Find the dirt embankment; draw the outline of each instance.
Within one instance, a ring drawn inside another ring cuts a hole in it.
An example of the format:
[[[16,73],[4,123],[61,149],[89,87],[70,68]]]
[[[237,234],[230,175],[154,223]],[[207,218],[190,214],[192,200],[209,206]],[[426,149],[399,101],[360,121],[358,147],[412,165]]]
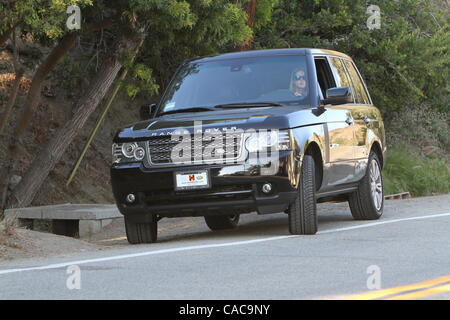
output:
[[[49,233],[41,232],[18,228],[14,222],[8,221],[2,221],[0,224],[0,261],[40,257],[45,257],[70,253],[86,251],[91,251],[100,250],[104,248],[95,244],[80,240],[68,237],[54,235]]]
[[[86,124],[83,130],[67,150],[40,190],[33,202],[32,206],[66,203],[113,203],[109,179],[109,171],[112,139],[117,129],[128,124],[139,120],[139,107],[145,99],[130,101],[122,91],[114,102],[106,119],[97,134],[83,161],[75,178],[70,186],[66,187],[65,183],[88,137],[95,125],[103,105],[99,105],[96,111]],[[55,70],[44,84],[41,96],[41,101],[33,116],[32,122],[23,143],[20,147],[19,177],[23,175],[26,169],[41,149],[49,140],[65,123],[73,114],[77,98],[80,97],[88,84],[87,80],[80,81],[70,93],[63,84],[64,79],[60,77],[61,70]],[[28,67],[21,84],[19,94],[10,119],[4,133],[0,138],[0,154],[5,154],[9,136],[12,132],[18,116],[22,112],[25,99],[33,74],[32,70],[36,68],[37,61],[22,61]],[[11,59],[11,54],[4,49],[0,54],[0,114],[3,114],[3,107],[6,103],[10,88],[14,80],[14,71]]]
[[[55,168],[50,174],[31,205],[35,206],[68,203],[114,203],[111,191],[109,173],[112,138],[119,128],[139,120],[139,106],[146,102],[155,102],[142,98],[131,101],[120,91],[86,155],[71,185],[67,187],[66,182],[83,147],[96,123],[103,106],[99,105],[96,111],[87,122],[83,130],[68,148]],[[23,142],[19,147],[20,161],[18,168],[18,176],[12,178],[17,182],[41,149],[74,113],[77,99],[82,96],[89,82],[81,78],[70,91],[64,83],[64,67],[61,62],[45,81],[41,94],[41,100],[34,114]],[[4,260],[48,256],[80,251],[101,249],[105,247],[86,241],[18,228],[3,221],[0,225],[0,261]],[[6,153],[8,140],[13,131],[18,117],[22,112],[27,92],[30,86],[34,71],[40,61],[31,57],[25,56],[20,60],[26,69],[12,114],[4,131],[0,138],[0,155]],[[15,77],[11,54],[6,50],[0,50],[0,116],[2,115]],[[3,165],[4,158],[0,156],[0,165]]]

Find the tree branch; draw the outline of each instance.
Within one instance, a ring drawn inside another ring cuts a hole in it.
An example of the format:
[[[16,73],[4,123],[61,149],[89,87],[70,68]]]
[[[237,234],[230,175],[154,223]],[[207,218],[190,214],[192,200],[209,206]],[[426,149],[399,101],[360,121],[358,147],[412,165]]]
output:
[[[2,47],[7,40],[11,37],[11,35],[15,29],[19,24],[21,22],[17,22],[13,25],[2,34],[0,36],[0,47]]]

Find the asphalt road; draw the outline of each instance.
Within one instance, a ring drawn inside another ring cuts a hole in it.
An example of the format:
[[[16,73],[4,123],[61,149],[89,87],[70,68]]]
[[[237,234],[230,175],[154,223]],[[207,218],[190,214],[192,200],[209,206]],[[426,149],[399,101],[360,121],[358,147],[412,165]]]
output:
[[[223,232],[211,232],[200,219],[189,219],[181,228],[170,228],[170,222],[161,223],[160,243],[134,246],[121,242],[110,250],[80,253],[42,259],[32,259],[0,263],[0,299],[253,299],[308,299],[365,298],[450,299],[450,195],[432,197],[387,201],[383,217],[376,221],[353,221],[346,203],[319,205],[319,233],[314,236],[292,236],[288,234],[286,214],[259,216],[253,214],[242,216],[239,229]]]

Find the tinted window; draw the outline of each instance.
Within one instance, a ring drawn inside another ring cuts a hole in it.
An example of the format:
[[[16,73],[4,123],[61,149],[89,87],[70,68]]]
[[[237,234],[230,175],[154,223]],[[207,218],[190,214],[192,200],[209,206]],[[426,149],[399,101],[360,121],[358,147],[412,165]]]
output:
[[[317,77],[321,91],[323,97],[326,97],[326,91],[330,88],[336,87],[336,83],[335,82],[329,65],[327,60],[324,58],[317,58],[316,57],[315,62]]]
[[[274,102],[278,103],[289,102],[305,105],[310,105],[309,89],[310,84],[305,56],[275,56],[273,57],[263,57],[234,59],[196,63],[196,62],[189,63],[182,67],[175,76],[161,102],[161,112],[196,107],[210,107],[220,104],[262,102]]]
[[[366,90],[361,78],[360,77],[354,65],[351,61],[345,60],[345,64],[352,80],[356,103],[363,104],[370,104],[370,101],[366,92]]]
[[[344,66],[340,58],[332,57],[330,58],[331,66],[335,75],[336,87],[341,87],[345,86],[347,87],[351,87],[351,84],[349,80]]]

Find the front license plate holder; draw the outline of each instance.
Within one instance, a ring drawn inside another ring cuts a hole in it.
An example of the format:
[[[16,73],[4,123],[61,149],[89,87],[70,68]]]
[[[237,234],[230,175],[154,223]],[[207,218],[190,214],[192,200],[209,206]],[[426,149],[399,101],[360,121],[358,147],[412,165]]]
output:
[[[211,187],[210,178],[210,174],[209,170],[205,169],[203,170],[188,171],[178,172],[174,172],[174,187],[175,191],[185,191],[201,189],[207,189]]]

